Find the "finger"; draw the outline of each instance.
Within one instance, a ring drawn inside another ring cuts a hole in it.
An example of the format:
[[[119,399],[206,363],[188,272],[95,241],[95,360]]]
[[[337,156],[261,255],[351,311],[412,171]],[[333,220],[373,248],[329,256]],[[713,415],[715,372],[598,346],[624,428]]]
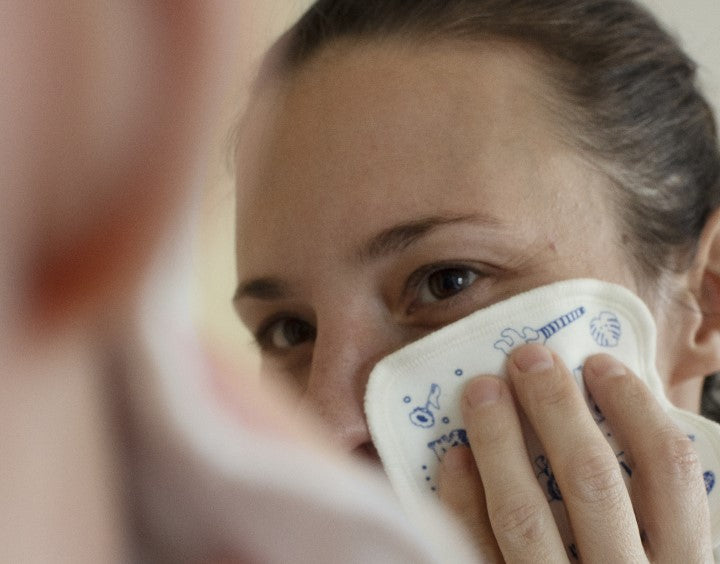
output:
[[[487,513],[485,496],[481,480],[472,453],[469,448],[460,446],[450,449],[444,456],[440,466],[438,477],[438,494],[445,506],[465,524],[484,559],[489,564],[504,562],[495,539]]]
[[[468,437],[484,488],[489,519],[498,545],[505,559],[510,562],[563,562],[567,560],[565,549],[546,498],[529,463],[520,423],[511,393],[506,383],[496,378],[482,377],[469,382],[465,390],[462,403],[464,421],[467,429]]]
[[[645,560],[645,555],[630,499],[615,455],[596,424],[574,379],[562,362],[548,349],[539,345],[527,345],[515,350],[507,364],[508,373],[522,408],[536,432],[551,463],[555,477],[559,486],[581,557],[586,561],[602,560],[624,562]]]
[[[644,383],[619,362],[607,355],[599,355],[585,361],[584,378],[589,391],[612,427],[617,440],[631,456],[633,501],[647,538],[647,547],[652,559],[665,562],[691,562],[712,561],[712,553],[709,512],[702,471],[697,454],[689,438],[677,428]]]

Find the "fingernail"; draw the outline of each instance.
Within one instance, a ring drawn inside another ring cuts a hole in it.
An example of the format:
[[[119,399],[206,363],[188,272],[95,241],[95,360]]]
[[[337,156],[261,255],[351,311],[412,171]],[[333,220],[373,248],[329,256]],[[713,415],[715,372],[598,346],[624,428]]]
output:
[[[545,347],[538,345],[527,345],[517,350],[512,356],[512,360],[521,372],[532,373],[544,372],[552,368],[554,364],[554,360],[550,351]]]
[[[498,400],[501,392],[500,384],[498,378],[486,377],[473,380],[469,383],[465,390],[465,397],[469,407],[474,408],[494,403]]]
[[[611,356],[603,354],[593,357],[587,361],[586,365],[593,375],[597,377],[608,378],[625,376],[627,374],[627,370],[623,364]]]

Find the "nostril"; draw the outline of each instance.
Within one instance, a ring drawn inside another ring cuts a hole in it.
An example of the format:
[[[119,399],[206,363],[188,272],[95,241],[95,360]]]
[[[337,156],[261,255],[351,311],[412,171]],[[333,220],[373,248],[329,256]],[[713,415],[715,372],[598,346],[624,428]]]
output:
[[[380,465],[381,461],[378,453],[374,445],[370,440],[364,443],[353,449],[352,454],[364,460]]]

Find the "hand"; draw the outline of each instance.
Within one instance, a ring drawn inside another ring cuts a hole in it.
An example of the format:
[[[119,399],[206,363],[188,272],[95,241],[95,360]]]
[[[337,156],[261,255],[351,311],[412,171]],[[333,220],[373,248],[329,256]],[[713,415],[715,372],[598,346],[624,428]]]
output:
[[[602,354],[587,359],[583,371],[586,386],[611,426],[633,465],[632,494],[627,491],[617,459],[594,420],[572,376],[559,358],[540,345],[526,345],[514,351],[507,363],[508,382],[492,377],[478,377],[469,383],[463,395],[463,413],[471,449],[460,447],[449,450],[441,466],[439,477],[439,498],[468,525],[482,552],[490,562],[565,562],[569,558],[545,495],[529,462],[517,409],[522,409],[543,445],[563,497],[579,557],[586,562],[713,562],[708,506],[700,464],[691,442],[665,413],[644,383],[611,357]]]

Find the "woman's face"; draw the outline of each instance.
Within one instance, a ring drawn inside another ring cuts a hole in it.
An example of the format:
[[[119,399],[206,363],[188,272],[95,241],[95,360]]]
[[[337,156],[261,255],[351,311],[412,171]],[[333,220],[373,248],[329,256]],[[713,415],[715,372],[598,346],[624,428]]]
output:
[[[421,336],[509,296],[549,282],[576,277],[591,277],[612,281],[637,290],[608,197],[608,180],[589,166],[563,138],[545,104],[551,95],[530,55],[508,45],[449,44],[443,49],[387,43],[375,45],[334,47],[321,53],[278,89],[274,112],[251,141],[262,149],[255,171],[240,188],[238,235],[239,287],[235,302],[244,322],[255,332],[261,348],[264,371],[282,375],[297,384],[304,400],[328,423],[342,449],[373,452],[361,405],[368,373],[379,359]]]

